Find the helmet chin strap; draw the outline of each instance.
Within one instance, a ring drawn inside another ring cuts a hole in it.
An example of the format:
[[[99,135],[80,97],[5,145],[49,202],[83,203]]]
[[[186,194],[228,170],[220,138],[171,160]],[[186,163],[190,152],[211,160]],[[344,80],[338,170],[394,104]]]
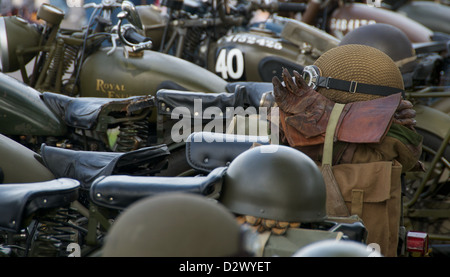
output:
[[[408,63],[416,60],[417,58],[417,56],[410,56],[412,57],[408,57],[400,60],[395,61],[395,63],[399,68]]]

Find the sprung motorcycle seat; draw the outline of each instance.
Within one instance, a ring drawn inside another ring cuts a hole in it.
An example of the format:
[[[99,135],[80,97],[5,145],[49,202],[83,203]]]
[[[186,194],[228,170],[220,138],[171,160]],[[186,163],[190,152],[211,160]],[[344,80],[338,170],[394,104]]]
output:
[[[117,175],[150,175],[159,172],[167,163],[166,158],[170,153],[166,145],[160,145],[143,148],[125,153],[111,152],[78,151],[49,146],[41,144],[41,156],[45,166],[53,173],[56,178],[72,178],[80,181],[81,187],[88,190],[93,181],[100,176]]]
[[[252,147],[253,143],[264,144],[269,144],[269,138],[265,136],[250,136],[229,134],[205,132],[195,132],[190,134],[186,141],[186,157],[189,164],[192,168],[201,172],[210,172],[216,168],[221,167],[228,166],[231,161],[238,156],[238,155]]]
[[[92,129],[96,125],[98,117],[103,107],[112,104],[119,104],[128,105],[147,98],[152,99],[147,96],[135,96],[127,98],[106,98],[84,97],[71,97],[57,93],[46,92],[42,93],[42,98],[45,104],[62,119],[63,119],[66,124],[72,127],[84,129]],[[153,99],[151,104],[153,105]]]
[[[263,84],[259,86],[253,83],[253,85],[248,88],[237,83],[233,86],[226,89],[233,92],[212,93],[196,92],[192,92],[177,90],[162,89],[157,92],[156,96],[158,108],[158,113],[164,115],[171,115],[173,110],[178,107],[183,107],[183,109],[188,109],[190,116],[200,114],[205,115],[204,111],[208,108],[218,108],[222,113],[221,118],[229,118],[233,116],[232,112],[236,110],[230,111],[230,108],[236,108],[259,107],[262,94],[268,91],[268,86]],[[194,101],[201,101],[202,101],[197,103]],[[215,118],[218,119],[217,114]]]
[[[105,176],[99,178],[93,182],[90,192],[90,198],[96,205],[117,209],[123,209],[135,202],[145,197],[153,196],[161,193],[174,192],[181,192],[198,194],[211,197],[216,197],[221,190],[222,186],[222,178],[226,171],[226,167],[222,167],[215,170],[205,176],[187,177],[165,177],[153,176],[149,177],[120,175],[112,176]]]
[[[262,96],[264,93],[273,91],[273,85],[271,81],[269,82],[234,82],[226,84],[226,90],[231,93],[238,93],[237,90],[245,90],[246,96],[246,101],[250,106],[254,106],[256,107],[260,106],[260,103]]]
[[[156,95],[158,110],[158,114],[171,115],[173,110],[178,107],[187,108],[189,113],[184,116],[194,116],[201,113],[210,107],[218,108],[223,114],[222,118],[226,118],[226,107],[234,107],[240,103],[236,103],[239,99],[232,93],[214,93],[192,92],[163,89],[158,91]],[[194,101],[200,101],[198,104]]]
[[[22,221],[33,213],[41,209],[48,209],[68,206],[71,202],[76,200],[78,197],[79,182],[73,179],[65,178],[57,179],[43,182],[12,184],[2,184],[0,187],[0,229],[16,232],[23,228]]]

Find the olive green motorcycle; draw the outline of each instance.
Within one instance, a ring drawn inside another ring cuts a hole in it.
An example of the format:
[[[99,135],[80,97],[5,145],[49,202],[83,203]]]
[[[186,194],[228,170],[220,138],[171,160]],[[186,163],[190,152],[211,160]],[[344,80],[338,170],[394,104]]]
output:
[[[217,199],[222,191],[227,166],[219,166],[200,176],[190,177],[174,177],[154,176],[163,168],[169,154],[167,145],[160,145],[123,153],[77,151],[42,145],[41,155],[4,136],[0,134],[0,155],[4,158],[0,160],[1,177],[0,182],[0,206],[3,211],[0,216],[0,257],[80,257],[100,255],[105,236],[117,217],[126,208],[137,201],[163,193],[173,192],[192,193],[213,199]],[[357,220],[343,221],[328,220],[315,226],[323,236],[324,231],[333,236],[341,235],[348,239],[364,243],[366,235],[366,230],[363,224]],[[237,140],[233,143],[230,139],[229,149],[236,157],[249,146],[248,141],[243,143]]]
[[[94,97],[116,97],[121,98],[138,95],[150,95],[155,93],[158,88],[172,86],[189,90],[197,90],[211,92],[219,92],[224,90],[225,82],[204,69],[180,59],[150,50],[152,41],[136,33],[142,26],[132,3],[125,0],[122,4],[105,0],[99,4],[88,4],[88,8],[92,6],[98,16],[91,19],[86,27],[80,30],[71,30],[59,28],[65,13],[53,6],[44,3],[39,9],[37,16],[43,23],[42,25],[30,24],[18,17],[1,17],[0,25],[3,35],[0,43],[2,54],[2,72],[11,72],[20,70],[24,83],[40,91],[49,91],[71,96]],[[117,26],[111,23],[110,12],[120,8]],[[32,70],[28,73],[26,66],[33,58]]]
[[[263,24],[258,23],[258,13],[274,13],[284,11],[303,11],[306,6],[301,3],[287,3],[275,1],[239,1],[234,7],[227,1],[220,0],[215,4],[211,1],[163,1],[161,6],[168,11],[163,13],[162,8],[154,6],[135,6],[143,24],[143,34],[152,38],[154,49],[163,53],[167,53],[195,63],[213,72],[228,82],[246,81],[255,82],[271,82],[272,76],[279,76],[283,67],[300,71],[327,50],[338,45],[339,40],[319,29],[297,21],[282,17],[276,16],[271,17],[270,22]],[[267,28],[270,24],[274,29]]]
[[[105,0],[102,4],[92,4],[97,13],[102,15],[91,21],[87,27],[81,30],[72,30],[62,29],[59,25],[64,16],[64,12],[53,6],[43,3],[38,12],[38,17],[44,24],[31,24],[20,18],[13,16],[0,18],[0,29],[3,34],[0,39],[1,63],[0,85],[2,92],[0,109],[1,119],[0,133],[11,137],[38,152],[41,143],[56,146],[81,150],[108,151],[123,152],[157,144],[155,98],[156,91],[161,88],[172,88],[219,93],[224,91],[227,82],[207,70],[189,62],[172,56],[149,50],[152,41],[138,34],[137,29],[141,24],[133,5],[125,0],[122,4]],[[112,25],[109,15],[111,11],[120,8],[118,24]],[[22,83],[4,74],[20,70]],[[164,141],[171,145],[170,137],[165,137]]]
[[[219,187],[220,171],[209,175],[185,181],[172,177],[155,177],[166,165],[170,153],[166,145],[158,145],[124,153],[110,152],[76,151],[43,144],[39,154],[5,136],[0,135],[0,192],[0,206],[2,210],[0,217],[0,257],[78,257],[91,255],[101,247],[107,230],[121,211],[139,199],[170,191],[194,193],[207,196]],[[148,182],[128,183],[124,186],[120,185],[97,185],[95,181],[112,175],[119,177],[124,175],[128,177],[143,176],[150,178]],[[174,184],[168,184],[169,178]]]
[[[220,2],[218,8],[213,9],[206,3],[193,4],[186,1],[183,8],[180,3],[169,7],[169,16],[164,16],[159,8],[152,6],[137,6],[137,10],[141,17],[144,27],[144,33],[153,38],[156,49],[197,63],[231,82],[240,81],[270,82],[273,76],[278,76],[283,67],[301,72],[304,65],[312,64],[320,54],[339,44],[339,40],[322,30],[298,21],[277,16],[272,16],[265,22],[253,24],[254,28],[249,30],[244,24],[250,23],[251,12],[264,7],[260,2],[254,1],[235,7],[225,5],[226,1]],[[420,24],[391,12],[372,8],[366,5],[353,3],[335,10],[334,21],[343,16],[346,10],[346,19],[351,18],[354,25],[356,18],[363,18],[366,25],[370,18],[382,18],[386,14],[395,14],[383,20],[394,25],[403,24],[409,34],[416,35],[421,42],[414,45],[416,53],[422,61],[418,66],[429,70],[421,74],[416,86],[407,92],[407,98],[413,102],[416,110],[417,131],[424,136],[422,161],[426,162],[426,173],[407,174],[408,188],[405,192],[408,200],[405,207],[405,212],[414,222],[414,227],[432,232],[431,237],[436,239],[445,237],[448,241],[448,231],[440,227],[449,215],[447,207],[438,207],[433,204],[437,198],[446,197],[449,180],[448,174],[449,170],[450,148],[448,140],[448,133],[450,122],[446,87],[438,86],[433,76],[440,70],[438,64],[442,64],[442,59],[433,59],[442,51],[446,51],[445,44],[439,41],[430,41],[429,36],[432,32]],[[277,11],[266,6],[265,10]],[[430,102],[432,98],[441,100]],[[416,222],[423,222],[422,227]],[[265,90],[271,89],[269,84]],[[342,16],[337,18],[340,11]]]

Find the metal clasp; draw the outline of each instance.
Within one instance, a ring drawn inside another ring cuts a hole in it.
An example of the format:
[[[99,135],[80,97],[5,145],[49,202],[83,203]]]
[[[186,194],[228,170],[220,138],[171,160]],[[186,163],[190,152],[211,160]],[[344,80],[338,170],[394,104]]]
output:
[[[354,81],[351,81],[350,87],[349,88],[349,92],[351,93],[355,93],[356,91],[358,82]]]

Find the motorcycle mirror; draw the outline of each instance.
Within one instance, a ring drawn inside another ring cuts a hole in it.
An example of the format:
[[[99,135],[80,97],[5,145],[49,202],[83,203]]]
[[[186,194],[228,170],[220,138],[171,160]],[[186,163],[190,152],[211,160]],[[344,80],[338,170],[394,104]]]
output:
[[[126,18],[133,26],[140,30],[143,30],[143,26],[138,13],[133,3],[129,1],[125,0],[126,1],[123,1],[121,6],[122,10],[126,12],[127,14]]]

